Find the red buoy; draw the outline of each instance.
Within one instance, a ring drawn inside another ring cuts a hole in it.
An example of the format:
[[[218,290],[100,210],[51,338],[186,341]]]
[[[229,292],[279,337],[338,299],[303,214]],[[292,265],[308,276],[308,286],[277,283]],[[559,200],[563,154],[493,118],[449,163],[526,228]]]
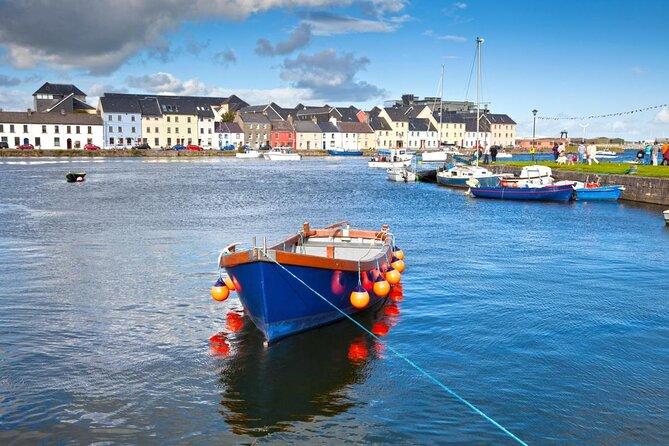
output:
[[[384,307],[384,314],[388,316],[397,316],[401,313],[399,307],[395,304],[389,304]],[[392,296],[391,294],[391,298],[392,300]]]
[[[359,363],[364,361],[367,359],[369,352],[364,340],[360,339],[353,342],[350,344],[348,352],[348,359],[355,363]]]
[[[382,322],[377,322],[375,323],[374,323],[371,330],[374,335],[379,336],[383,336],[387,335],[389,331],[389,326]]]
[[[209,338],[209,341],[212,343],[221,343],[225,342],[226,338],[226,334],[224,332],[220,332],[213,335]]]
[[[243,328],[244,324],[243,318],[240,314],[233,312],[229,312],[226,316],[226,327],[229,331],[234,333],[239,331]]]

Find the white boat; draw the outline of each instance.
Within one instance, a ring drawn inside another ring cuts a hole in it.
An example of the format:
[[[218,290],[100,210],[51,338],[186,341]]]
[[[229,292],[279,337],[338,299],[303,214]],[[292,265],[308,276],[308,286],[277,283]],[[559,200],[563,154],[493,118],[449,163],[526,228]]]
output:
[[[597,149],[595,157],[600,158],[607,159],[614,158],[618,155],[614,152],[609,150],[598,150]]]
[[[664,219],[666,224],[669,225],[669,210],[664,210],[663,213]]]
[[[373,168],[382,168],[386,169],[400,167],[405,167],[410,165],[414,156],[415,155],[410,154],[404,149],[380,149],[377,153],[368,163],[368,167]]]
[[[390,181],[401,182],[414,182],[418,179],[416,173],[411,167],[407,166],[408,167],[396,167],[387,169],[387,176]]]
[[[436,173],[438,184],[451,187],[456,187],[465,188],[470,187],[467,182],[472,179],[476,179],[481,186],[493,187],[499,184],[501,176],[493,173],[484,167],[467,165],[457,165],[450,168]]]
[[[547,166],[537,165],[533,165],[529,166],[526,166],[521,169],[521,173],[516,177],[504,177],[501,182],[501,185],[507,187],[540,187],[548,185],[552,185],[554,181],[551,168]]]
[[[292,148],[288,147],[275,147],[268,152],[263,154],[263,157],[268,160],[277,161],[296,161],[301,159],[301,155],[293,152]]]
[[[234,155],[238,158],[247,159],[258,158],[262,157],[262,154],[257,150],[249,149],[247,149],[243,152],[238,152]]]
[[[429,151],[422,152],[421,157],[422,162],[443,162],[447,161],[449,154],[445,149],[441,149],[443,150]]]
[[[513,155],[510,153],[502,151],[499,151],[496,156],[496,158],[501,159],[511,159]]]

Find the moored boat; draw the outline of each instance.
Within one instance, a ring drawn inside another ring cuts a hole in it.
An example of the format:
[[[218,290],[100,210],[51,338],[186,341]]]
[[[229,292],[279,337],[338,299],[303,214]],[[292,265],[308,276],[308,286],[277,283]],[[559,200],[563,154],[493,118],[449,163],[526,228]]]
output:
[[[669,210],[664,210],[663,213],[664,219],[666,224],[669,225]]]
[[[66,178],[67,182],[73,183],[77,182],[81,182],[85,181],[86,172],[69,172],[66,174]]]
[[[487,198],[511,200],[548,201],[565,202],[569,201],[573,198],[574,190],[573,185],[569,184],[563,185],[550,185],[538,187],[507,187],[503,186],[489,187],[471,187],[470,191],[473,196],[480,198]]]
[[[262,154],[257,150],[247,148],[242,152],[238,152],[234,155],[238,158],[247,159],[253,159],[262,157]]]
[[[466,188],[470,186],[466,182],[471,179],[475,179],[478,180],[481,186],[497,186],[500,180],[500,176],[493,173],[487,169],[479,166],[461,165],[456,165],[442,171],[436,173],[436,177],[438,184],[445,186],[451,187]]]
[[[268,152],[263,154],[263,157],[268,160],[277,161],[296,161],[301,159],[301,155],[295,152],[289,147],[275,147]]]
[[[330,156],[363,156],[363,151],[353,151],[341,149],[332,149],[327,151]]]
[[[597,150],[595,154],[596,158],[599,158],[608,159],[614,158],[619,155],[617,153],[610,150]]]
[[[510,159],[514,156],[511,153],[503,151],[498,151],[496,158],[501,159]]]
[[[541,165],[532,165],[528,166],[524,166],[521,170],[520,174],[516,177],[505,176],[502,180],[500,185],[506,187],[538,187],[553,184],[554,181],[552,175],[552,171],[550,167]]]
[[[387,176],[390,181],[401,182],[415,182],[417,179],[417,175],[414,169],[410,165],[405,167],[399,167],[389,168],[387,171]]]
[[[625,187],[621,185],[616,185],[602,186],[598,183],[588,183],[576,182],[574,186],[575,190],[575,199],[579,201],[616,201],[621,197],[622,193],[625,189]]]
[[[386,169],[391,168],[409,166],[411,163],[414,156],[406,151],[405,149],[379,149],[376,155],[374,155],[368,163],[368,167],[373,168],[382,168]]]
[[[270,342],[332,322],[382,302],[388,293],[375,294],[377,287],[375,282],[387,268],[393,257],[393,237],[386,224],[380,231],[351,229],[346,221],[320,229],[312,229],[306,222],[300,232],[271,247],[260,247],[254,246],[247,250],[237,251],[237,244],[230,245],[219,256],[219,267],[225,269],[237,292],[246,313]],[[368,301],[362,306],[353,304],[353,294],[363,288],[368,292]]]

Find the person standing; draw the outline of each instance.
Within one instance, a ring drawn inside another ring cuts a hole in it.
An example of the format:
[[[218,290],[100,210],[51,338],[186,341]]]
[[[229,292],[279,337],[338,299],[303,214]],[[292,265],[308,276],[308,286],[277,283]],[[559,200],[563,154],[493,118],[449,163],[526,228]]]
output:
[[[486,145],[484,151],[484,164],[489,164],[490,162],[490,146],[488,145]]]
[[[554,145],[552,149],[553,154],[554,158],[554,161],[556,161],[559,155],[558,151],[558,147],[559,147],[557,143],[554,143]]]
[[[535,162],[535,156],[536,150],[533,144],[530,149],[531,159],[532,162]]]
[[[661,164],[662,165],[669,165],[669,140],[662,145],[662,149],[661,149],[663,157]]]
[[[597,165],[599,162],[596,157],[597,147],[595,144],[591,144],[587,146],[586,151],[587,156],[588,160],[588,165],[592,165],[593,160]]]
[[[586,161],[586,147],[584,143],[583,142],[579,144],[578,149],[578,159],[579,163],[585,163]]]
[[[645,155],[646,160],[647,158],[647,164],[651,164],[652,160],[651,161],[652,151],[652,143],[651,145],[650,143],[646,145],[644,149]]]
[[[565,147],[564,143],[561,142],[558,147],[557,149],[558,153],[558,157],[562,156],[565,151]]]
[[[658,144],[654,144],[652,150],[652,165],[657,166],[658,164],[658,160],[659,146]]]
[[[498,151],[498,147],[499,146],[495,145],[490,148],[490,153],[492,162],[495,164]]]

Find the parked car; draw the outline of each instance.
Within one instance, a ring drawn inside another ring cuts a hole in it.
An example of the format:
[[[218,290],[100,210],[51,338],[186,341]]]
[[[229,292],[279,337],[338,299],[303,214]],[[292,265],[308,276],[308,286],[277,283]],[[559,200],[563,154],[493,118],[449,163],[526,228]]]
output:
[[[18,147],[19,150],[33,150],[34,148],[35,147],[31,144],[23,144]]]
[[[4,141],[0,141],[0,149],[8,149],[9,147],[8,142]]]
[[[95,151],[100,150],[100,147],[91,143],[88,143],[84,146],[84,150],[89,151]]]
[[[139,144],[132,147],[132,149],[137,150],[150,150],[151,148],[148,143],[141,143],[143,144]]]
[[[189,144],[186,148],[187,151],[203,151],[203,148],[197,145],[193,144]]]
[[[185,150],[187,148],[184,145],[180,144],[176,144],[170,149],[177,151]]]
[[[221,151],[234,151],[236,147],[235,146],[234,144],[229,144],[220,148]]]

